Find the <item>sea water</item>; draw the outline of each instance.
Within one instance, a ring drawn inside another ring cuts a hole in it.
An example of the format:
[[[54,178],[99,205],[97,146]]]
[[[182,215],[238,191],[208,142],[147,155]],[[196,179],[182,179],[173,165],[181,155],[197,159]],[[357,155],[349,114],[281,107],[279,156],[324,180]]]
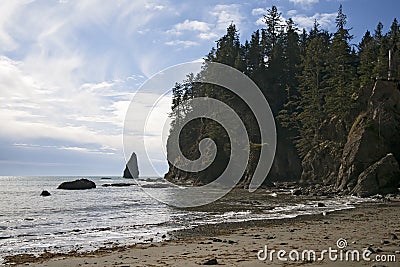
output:
[[[3,256],[24,253],[39,254],[45,252],[91,251],[103,247],[119,246],[150,242],[160,242],[169,238],[171,231],[190,228],[204,224],[215,224],[225,222],[240,222],[253,220],[290,218],[305,214],[317,214],[351,208],[363,200],[353,197],[317,199],[310,197],[293,197],[288,190],[259,190],[254,193],[250,193],[243,189],[237,190],[212,204],[197,208],[183,209],[169,206],[154,199],[145,193],[140,186],[134,184],[134,180],[123,179],[118,177],[109,177],[105,179],[101,177],[84,177],[96,182],[97,188],[88,190],[62,190],[56,189],[60,183],[77,179],[83,177],[33,177],[1,176],[0,181],[0,261]],[[147,190],[154,190],[153,194],[166,194],[171,189],[162,178],[140,178],[139,182],[148,186]],[[101,185],[111,183],[133,183],[134,185],[126,187],[105,187]],[[42,190],[48,190],[52,196],[46,197],[39,196]],[[323,202],[326,207],[318,207],[317,202]]]

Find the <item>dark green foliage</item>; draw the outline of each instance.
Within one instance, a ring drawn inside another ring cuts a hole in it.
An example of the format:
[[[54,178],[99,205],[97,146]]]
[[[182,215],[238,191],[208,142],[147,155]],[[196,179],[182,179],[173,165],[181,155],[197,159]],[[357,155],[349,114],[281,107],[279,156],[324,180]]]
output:
[[[312,31],[312,39],[309,40],[305,53],[302,59],[302,73],[298,76],[300,85],[299,88],[300,95],[297,107],[298,112],[294,118],[298,120],[300,125],[299,129],[300,135],[297,143],[297,147],[301,156],[305,155],[310,149],[320,142],[319,128],[322,123],[327,117],[324,107],[328,83],[327,59],[330,35],[327,32],[319,30],[317,24]]]
[[[387,36],[388,40],[389,49],[391,53],[392,59],[390,69],[388,75],[390,75],[389,79],[390,78],[395,79],[400,79],[400,25],[397,20],[396,18],[395,18],[390,28],[390,30]]]
[[[340,6],[336,20],[337,30],[334,34],[331,42],[329,51],[327,55],[327,69],[329,76],[327,80],[326,101],[324,108],[329,117],[337,116],[338,118],[347,122],[350,124],[353,119],[352,112],[355,107],[355,103],[353,95],[356,93],[356,87],[358,78],[356,74],[357,69],[356,60],[356,55],[353,54],[350,44],[352,37],[349,33],[349,29],[345,29],[346,23],[346,17],[343,13],[342,6]]]
[[[383,26],[380,22],[372,35],[368,30],[357,47],[351,44],[352,38],[342,6],[340,5],[336,21],[336,32],[330,33],[320,28],[317,20],[309,33],[305,30],[299,31],[292,19],[282,22],[281,15],[275,6],[268,10],[264,17],[265,26],[254,32],[249,40],[241,45],[236,27],[233,23],[228,27],[225,35],[220,38],[207,56],[203,72],[207,70],[207,62],[218,62],[234,67],[249,76],[259,87],[269,102],[273,112],[277,117],[278,138],[289,139],[295,144],[301,157],[305,156],[309,151],[324,142],[337,145],[336,149],[341,149],[341,144],[331,140],[334,135],[321,131],[321,125],[334,119],[344,123],[349,131],[359,108],[356,100],[360,86],[369,86],[377,79],[400,79],[400,26],[395,18],[388,32],[384,33]],[[179,124],[181,119],[192,110],[190,106],[181,104],[194,97],[209,97],[221,100],[233,108],[244,122],[253,145],[250,152],[252,159],[257,160],[260,140],[259,128],[249,107],[238,97],[227,89],[207,84],[196,83],[197,77],[189,75],[187,80],[173,88],[172,108],[178,107],[170,114],[173,120],[171,131]],[[181,147],[187,158],[194,159],[199,156],[198,142],[206,137],[212,138],[218,146],[217,164],[204,171],[199,177],[209,177],[208,173],[219,173],[226,164],[230,154],[230,143],[225,130],[215,122],[201,119],[190,122],[181,134]],[[389,50],[392,56],[391,66],[389,70]]]
[[[376,41],[369,31],[367,31],[361,41],[358,47],[359,51],[359,55],[360,65],[358,72],[360,79],[361,86],[369,86],[375,81],[374,69],[377,64],[379,47]]]

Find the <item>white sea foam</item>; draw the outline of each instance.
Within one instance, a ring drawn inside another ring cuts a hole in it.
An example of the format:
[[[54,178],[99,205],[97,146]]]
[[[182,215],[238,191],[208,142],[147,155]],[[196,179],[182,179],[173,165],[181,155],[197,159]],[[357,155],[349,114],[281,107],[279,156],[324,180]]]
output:
[[[11,254],[26,253],[43,253],[44,251],[65,252],[72,250],[85,251],[91,251],[103,246],[125,245],[144,242],[159,242],[169,238],[169,233],[174,230],[189,228],[204,224],[213,224],[227,222],[240,222],[254,220],[293,218],[300,215],[328,213],[332,211],[351,208],[365,200],[352,197],[348,197],[320,200],[315,200],[304,198],[295,198],[283,191],[276,194],[267,191],[251,194],[244,190],[220,200],[209,207],[185,210],[173,208],[158,202],[147,195],[136,185],[125,187],[102,187],[101,184],[128,182],[115,176],[111,180],[98,177],[88,177],[97,183],[97,189],[79,191],[57,190],[57,186],[64,181],[74,180],[79,177],[0,177],[0,257]],[[146,179],[141,182],[154,187],[158,194],[168,194],[169,189],[156,186],[166,184],[162,179]],[[52,195],[48,197],[40,197],[41,190],[48,190]],[[326,207],[317,207],[317,202],[323,202]]]

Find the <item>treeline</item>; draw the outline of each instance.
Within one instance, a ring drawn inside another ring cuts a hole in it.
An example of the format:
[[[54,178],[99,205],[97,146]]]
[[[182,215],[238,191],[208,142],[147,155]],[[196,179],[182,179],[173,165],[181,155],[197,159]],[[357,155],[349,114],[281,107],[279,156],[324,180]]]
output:
[[[280,13],[274,5],[264,16],[265,26],[251,34],[250,40],[240,43],[238,30],[233,23],[229,26],[225,35],[218,40],[206,58],[206,62],[218,62],[234,67],[249,76],[259,87],[269,102],[277,120],[278,138],[290,139],[296,147],[300,157],[304,157],[306,153],[322,142],[332,137],[321,132],[321,124],[334,118],[342,122],[347,132],[358,112],[357,91],[364,86],[370,86],[377,79],[400,80],[400,26],[395,18],[387,33],[380,22],[372,33],[367,31],[359,44],[352,44],[353,37],[347,24],[347,19],[340,5],[336,19],[336,31],[331,33],[321,28],[317,20],[310,31],[298,29],[292,19],[283,22]],[[196,77],[190,74],[185,82],[176,84],[173,90],[172,116],[173,121],[171,131],[192,108],[186,107],[174,108],[188,99],[201,96],[212,97],[223,101],[235,109],[246,125],[252,145],[251,157],[257,158],[257,147],[260,141],[259,130],[254,117],[245,103],[228,90],[211,85],[196,83]],[[230,147],[225,131],[215,122],[208,120],[195,120],[185,127],[180,139],[182,151],[188,158],[197,158],[199,154],[197,147],[199,141],[205,137],[212,137],[219,147],[218,162],[207,171],[219,173],[229,159]],[[343,146],[343,141],[331,143],[337,146]],[[250,174],[254,166],[250,166],[247,173]],[[211,174],[206,172],[205,176]]]

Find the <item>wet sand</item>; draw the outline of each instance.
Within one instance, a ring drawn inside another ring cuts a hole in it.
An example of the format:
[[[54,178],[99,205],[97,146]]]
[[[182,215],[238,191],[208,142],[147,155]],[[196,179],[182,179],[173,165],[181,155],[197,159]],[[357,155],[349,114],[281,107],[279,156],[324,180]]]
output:
[[[324,215],[304,216],[291,219],[258,221],[251,222],[210,225],[175,233],[174,240],[156,244],[139,245],[121,248],[103,249],[90,253],[53,254],[47,253],[38,258],[31,257],[24,255],[8,258],[9,263],[13,262],[27,266],[180,266],[198,266],[206,263],[230,266],[384,266],[393,267],[400,266],[400,201],[395,201],[363,204],[354,209],[335,212]],[[328,253],[324,254],[324,260],[320,260],[321,256],[320,252],[330,248],[338,253],[332,252],[331,257],[335,256],[339,258],[335,261],[330,260]],[[303,250],[312,250],[316,252],[317,260],[309,260],[307,252],[302,258]],[[342,249],[337,248],[337,240],[342,238],[346,240],[347,246]],[[280,258],[287,258],[287,261],[279,261],[277,253],[281,249],[287,253]],[[352,256],[355,251],[359,251],[360,261],[351,261]],[[267,259],[263,260],[258,259],[258,254],[262,259],[266,254],[259,251],[264,250],[267,245]],[[367,254],[364,261],[362,255],[367,247],[372,254]],[[395,262],[378,262],[374,260],[379,259],[395,260]],[[269,257],[272,250],[277,251],[272,254],[272,262]]]

